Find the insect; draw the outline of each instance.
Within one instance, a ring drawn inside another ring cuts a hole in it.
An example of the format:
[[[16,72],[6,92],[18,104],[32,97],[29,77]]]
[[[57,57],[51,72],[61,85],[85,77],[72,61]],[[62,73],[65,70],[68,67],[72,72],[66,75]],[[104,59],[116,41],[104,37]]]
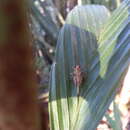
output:
[[[77,88],[77,95],[79,96],[80,87],[83,82],[84,76],[83,75],[83,71],[82,73],[80,65],[76,65],[73,69],[72,78],[73,76],[73,82],[74,84]]]

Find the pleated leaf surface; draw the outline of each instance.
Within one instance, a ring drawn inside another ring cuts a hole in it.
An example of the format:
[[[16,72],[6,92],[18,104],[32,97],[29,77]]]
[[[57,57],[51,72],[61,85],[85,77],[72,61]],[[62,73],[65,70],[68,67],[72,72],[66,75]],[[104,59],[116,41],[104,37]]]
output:
[[[55,60],[53,64],[50,76],[51,78],[50,83],[49,106],[50,120],[50,124],[51,130],[95,130],[96,128],[115,96],[118,88],[120,87],[120,81],[130,63],[130,11],[129,13],[130,2],[129,0],[125,0],[118,9],[117,8],[107,22],[105,26],[104,25],[98,28],[97,32],[101,32],[99,36],[92,29],[82,26],[82,23],[85,22],[90,26],[87,21],[80,20],[80,25],[69,22],[69,24],[65,24],[60,33],[59,36],[56,53]],[[72,74],[76,65],[80,65],[84,79],[80,87],[80,93],[78,98],[77,94],[77,89],[73,81],[73,76]],[[82,17],[82,13],[79,13],[80,17]],[[96,17],[93,12],[93,17]]]

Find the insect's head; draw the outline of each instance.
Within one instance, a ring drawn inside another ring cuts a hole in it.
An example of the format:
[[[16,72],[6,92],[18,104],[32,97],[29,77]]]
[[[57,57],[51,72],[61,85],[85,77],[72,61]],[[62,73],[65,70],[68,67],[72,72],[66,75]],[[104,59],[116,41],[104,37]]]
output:
[[[80,65],[76,65],[75,68],[77,70],[81,70],[81,69]]]

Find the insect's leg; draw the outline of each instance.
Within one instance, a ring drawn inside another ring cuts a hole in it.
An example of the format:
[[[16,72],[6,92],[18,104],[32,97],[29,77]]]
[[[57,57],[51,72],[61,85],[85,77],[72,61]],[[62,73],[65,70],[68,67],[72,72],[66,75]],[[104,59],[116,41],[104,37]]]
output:
[[[73,65],[72,67],[73,71],[74,69],[76,66],[77,65]]]
[[[73,73],[70,73],[69,77],[71,78],[69,79],[72,79],[74,75]]]

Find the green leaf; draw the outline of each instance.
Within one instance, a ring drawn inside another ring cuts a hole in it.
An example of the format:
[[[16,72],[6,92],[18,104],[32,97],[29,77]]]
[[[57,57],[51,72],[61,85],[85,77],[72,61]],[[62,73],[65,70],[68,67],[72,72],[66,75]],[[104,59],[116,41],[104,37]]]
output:
[[[98,37],[103,26],[106,22],[108,19],[110,15],[110,13],[104,6],[96,5],[88,5],[84,6],[76,6],[68,15],[66,21],[67,24],[71,24],[76,26],[87,31],[91,32],[97,36]]]
[[[121,114],[121,113],[118,106],[114,101],[113,103],[113,110],[114,116],[112,117],[108,114],[105,115],[105,117],[106,117],[108,122],[112,129],[113,130],[122,130],[123,126],[122,128]]]
[[[91,4],[96,4],[103,5],[109,9],[112,10],[112,11],[118,7],[119,7],[119,6],[121,2],[121,0],[79,0],[80,2],[78,3],[82,5]]]
[[[51,15],[47,12],[48,11],[44,9],[44,13],[42,14],[34,3],[32,3],[31,6],[32,15],[36,18],[40,25],[43,30],[44,30],[51,36],[53,40],[57,40],[57,37],[59,29],[56,24],[55,24],[50,16]]]
[[[114,98],[117,90],[120,85],[120,81],[121,77],[127,68],[130,63],[130,14],[129,10],[130,2],[129,0],[125,0],[120,7],[116,10],[108,21],[106,25],[102,30],[99,40],[97,40],[96,33],[93,33],[93,30],[87,30],[79,27],[79,26],[71,24],[66,24],[62,29],[59,36],[57,48],[56,53],[55,61],[52,67],[50,85],[49,107],[50,117],[50,124],[51,130],[93,130],[95,129]],[[84,75],[84,80],[80,86],[80,93],[78,98],[77,89],[70,75],[73,73],[73,66],[80,65]],[[81,20],[81,26],[83,21]],[[88,19],[85,23],[87,24]]]
[[[114,113],[115,123],[116,121],[115,126],[115,130],[122,130],[123,126],[122,128],[121,114],[121,113],[117,104],[114,102],[113,106],[114,104]]]

